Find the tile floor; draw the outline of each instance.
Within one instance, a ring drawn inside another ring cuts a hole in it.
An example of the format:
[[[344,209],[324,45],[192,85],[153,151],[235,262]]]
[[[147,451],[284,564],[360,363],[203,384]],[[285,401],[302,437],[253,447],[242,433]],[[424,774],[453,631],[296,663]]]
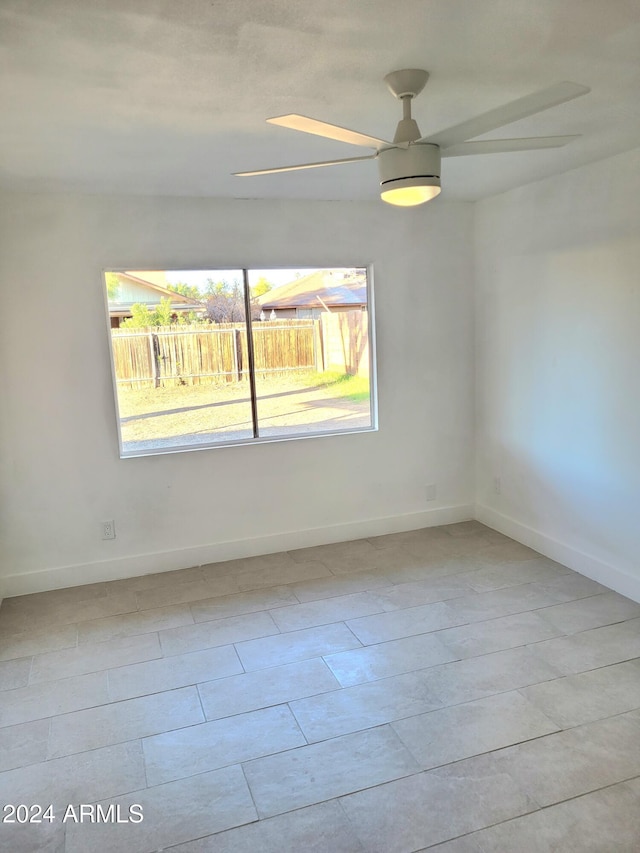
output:
[[[0,803],[51,806],[52,822],[0,824],[0,849],[14,853],[147,853],[165,849],[178,853],[341,853],[433,850],[442,853],[637,852],[640,848],[640,606],[476,522],[457,524],[4,600],[0,613]],[[91,822],[91,809],[79,821],[79,805],[100,804],[108,822]],[[143,822],[128,821],[133,804],[142,806]]]

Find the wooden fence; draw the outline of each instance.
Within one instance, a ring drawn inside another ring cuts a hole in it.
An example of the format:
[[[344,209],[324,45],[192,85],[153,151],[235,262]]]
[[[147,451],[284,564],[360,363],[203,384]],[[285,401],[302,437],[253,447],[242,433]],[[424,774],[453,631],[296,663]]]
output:
[[[369,376],[369,353],[368,312],[358,311],[348,311],[331,313],[325,312],[321,314],[321,334],[323,353],[323,364],[324,370],[334,371],[356,375]]]
[[[246,378],[248,366],[247,336],[244,324],[214,324],[208,325],[154,327],[143,329],[112,329],[112,345],[116,380],[119,385],[134,387],[235,382]],[[253,323],[254,364],[257,374],[279,373],[299,370],[321,370],[318,324],[313,321],[286,320]]]
[[[144,329],[112,329],[112,346],[116,380],[119,385],[133,388],[237,382],[247,378],[248,362],[247,337],[244,324],[212,324],[206,325],[152,327]],[[368,314],[359,310],[340,313],[323,313],[320,320],[298,320],[290,319],[252,323],[255,371],[259,375],[283,374],[293,371],[313,370],[320,371],[329,370],[353,374],[369,375]]]

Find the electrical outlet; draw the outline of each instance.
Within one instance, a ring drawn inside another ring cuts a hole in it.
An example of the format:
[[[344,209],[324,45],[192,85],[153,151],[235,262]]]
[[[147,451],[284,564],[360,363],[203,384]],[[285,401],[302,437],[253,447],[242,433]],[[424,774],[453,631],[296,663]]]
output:
[[[501,495],[501,479],[499,476],[495,476],[494,479],[494,493],[499,495],[500,493]]]
[[[437,484],[433,483],[426,486],[426,500],[431,501],[436,500],[437,496]]]
[[[102,540],[111,540],[116,538],[115,525],[114,520],[102,521]]]

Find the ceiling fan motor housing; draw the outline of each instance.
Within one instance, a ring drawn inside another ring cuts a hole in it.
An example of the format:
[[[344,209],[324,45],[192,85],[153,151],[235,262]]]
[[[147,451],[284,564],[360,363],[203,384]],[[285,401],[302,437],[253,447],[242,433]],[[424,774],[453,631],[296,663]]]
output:
[[[397,186],[402,186],[404,181],[412,180],[417,178],[424,179],[434,186],[440,186],[440,168],[441,162],[440,149],[438,145],[426,143],[410,144],[408,148],[391,147],[380,150],[378,156],[380,184],[383,189],[390,189]]]

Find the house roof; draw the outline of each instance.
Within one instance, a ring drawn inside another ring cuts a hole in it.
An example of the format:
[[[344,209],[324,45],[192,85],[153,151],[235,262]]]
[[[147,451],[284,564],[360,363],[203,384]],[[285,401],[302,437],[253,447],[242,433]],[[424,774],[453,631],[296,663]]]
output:
[[[319,270],[273,289],[257,298],[256,303],[266,310],[273,309],[312,307],[322,307],[323,303],[328,307],[349,305],[358,306],[367,304],[366,279],[364,271],[344,273],[330,270]]]
[[[202,301],[176,292],[168,288],[166,278],[164,271],[141,271],[127,272],[117,274],[120,276],[124,276],[156,292],[162,297],[170,297],[173,303],[186,303],[190,305],[202,307]]]
[[[172,309],[177,312],[196,310],[204,310],[203,302],[168,289],[165,271],[127,271],[116,273],[121,285],[117,297],[108,299],[110,316],[127,316],[131,311],[132,306],[137,303],[142,303],[150,307],[160,305],[162,299],[170,298]]]

